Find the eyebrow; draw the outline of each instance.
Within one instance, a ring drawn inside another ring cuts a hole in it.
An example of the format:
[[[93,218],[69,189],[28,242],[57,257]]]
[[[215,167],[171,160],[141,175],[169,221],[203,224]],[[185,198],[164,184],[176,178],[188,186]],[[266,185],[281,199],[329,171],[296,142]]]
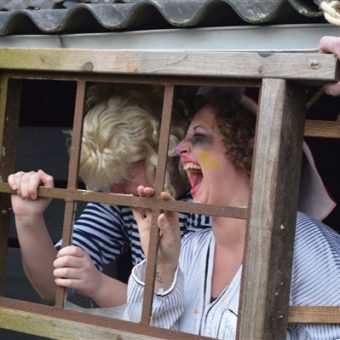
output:
[[[197,128],[201,128],[207,131],[209,130],[204,126],[200,125],[197,125],[193,127],[194,132]]]

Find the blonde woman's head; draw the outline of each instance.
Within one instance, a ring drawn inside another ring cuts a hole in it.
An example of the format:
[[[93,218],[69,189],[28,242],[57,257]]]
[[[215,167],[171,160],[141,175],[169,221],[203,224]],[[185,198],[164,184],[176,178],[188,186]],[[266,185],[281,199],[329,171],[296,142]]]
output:
[[[83,132],[79,172],[88,189],[98,191],[110,191],[112,187],[120,187],[135,178],[138,172],[145,170],[145,176],[149,185],[154,185],[157,162],[157,156],[159,133],[159,124],[162,100],[160,88],[131,86],[112,87],[96,85],[88,91],[87,104],[88,110],[84,119]],[[175,154],[175,147],[184,135],[185,127],[183,123],[183,127],[177,126],[173,127],[170,134],[169,147],[169,156],[165,182],[165,190],[175,195],[174,185],[170,182],[183,176],[178,167],[178,160],[173,158]]]

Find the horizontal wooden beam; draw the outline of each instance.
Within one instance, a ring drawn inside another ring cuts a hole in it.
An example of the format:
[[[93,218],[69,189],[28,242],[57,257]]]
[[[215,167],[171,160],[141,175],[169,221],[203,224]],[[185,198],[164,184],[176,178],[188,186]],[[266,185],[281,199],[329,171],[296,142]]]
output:
[[[67,49],[1,48],[0,53],[0,70],[20,70],[43,71],[100,73],[183,76],[202,76],[259,79],[264,77],[320,81],[332,81],[338,79],[339,73],[336,56],[330,54],[308,53],[274,53],[234,52],[182,51],[178,52],[170,51],[132,51]]]
[[[193,340],[198,338],[195,335],[182,333],[166,329],[147,326],[132,322],[115,319],[107,316],[108,315],[93,314],[93,310],[88,313],[50,306],[35,303],[0,297],[0,328],[55,339],[113,339],[130,340],[145,339],[149,340],[156,339],[174,339]]]
[[[152,328],[141,327],[141,333],[133,333],[128,330],[136,332],[139,327],[136,323],[132,328],[130,323],[126,323],[126,331],[123,323],[116,329],[117,321],[96,315],[89,315],[85,313],[76,312],[40,305],[8,299],[4,299],[5,305],[4,307],[0,301],[0,328],[49,338],[70,339],[120,339],[125,340],[171,338],[175,339],[179,337],[179,332],[173,332]],[[308,306],[289,306],[288,323],[340,324],[340,307]],[[185,339],[194,339],[200,338],[193,335],[183,334],[178,338]],[[14,305],[24,306],[27,308],[16,309]],[[149,335],[144,334],[150,330]],[[108,326],[112,321],[112,327]]]
[[[336,138],[340,139],[340,121],[334,121],[312,120],[306,120],[305,125],[305,131],[304,135],[308,137],[315,137],[332,138]]]
[[[0,327],[4,329],[50,338],[57,339],[115,339],[136,340],[142,338],[140,335],[88,324],[55,317],[40,315],[33,313],[0,307]],[[143,339],[154,339],[156,338],[144,336]]]
[[[164,210],[181,212],[186,213],[195,213],[212,216],[223,216],[242,219],[247,219],[248,215],[248,209],[239,207],[229,207],[213,205],[207,205],[182,201],[165,201],[161,200],[157,197],[149,198],[145,198],[124,194],[118,194],[98,192],[94,192],[85,190],[75,189],[47,188],[39,187],[39,197],[46,197],[58,199],[63,199],[68,201],[72,200],[86,202],[98,202],[116,205],[120,205],[134,207],[139,207],[147,209],[159,210],[164,209]],[[14,193],[9,187],[7,183],[0,183],[0,193]]]
[[[300,323],[333,324],[340,324],[340,307],[327,306],[289,306],[289,312],[288,323]]]

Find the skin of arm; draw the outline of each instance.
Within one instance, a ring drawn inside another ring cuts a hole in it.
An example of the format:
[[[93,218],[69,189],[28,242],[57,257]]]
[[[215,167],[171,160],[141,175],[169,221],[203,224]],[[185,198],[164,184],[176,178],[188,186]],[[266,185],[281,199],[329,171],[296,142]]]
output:
[[[340,60],[340,37],[329,36],[325,36],[320,39],[319,48],[320,52],[327,53],[334,53]],[[340,81],[338,81],[339,82],[325,84],[323,88],[326,94],[334,96],[340,96]]]
[[[175,273],[177,268],[180,251],[180,233],[177,213],[173,212],[163,212],[158,217],[157,222],[159,229],[160,240],[159,244],[155,284],[155,291],[169,289],[173,281]],[[151,211],[138,209],[133,209],[133,213],[138,225],[142,247],[145,255],[147,257],[151,225]],[[138,186],[138,194],[142,197],[152,197],[154,194],[154,189],[149,187]],[[163,191],[159,197],[164,201],[173,200],[173,196]]]
[[[81,294],[91,298],[101,307],[110,307],[126,303],[126,297],[127,285],[104,274],[97,269],[86,252],[75,246],[68,246],[57,252],[49,235],[43,215],[51,200],[46,198],[38,198],[38,187],[41,185],[48,188],[54,188],[53,177],[40,170],[36,172],[32,171],[27,173],[19,172],[9,175],[8,182],[12,190],[16,190],[16,195],[11,195],[12,206],[15,217],[17,232],[20,245],[23,264],[25,272],[33,287],[43,299],[54,301],[57,285],[67,288],[74,288]]]
[[[9,185],[17,194],[11,196],[12,208],[15,215],[15,221],[24,269],[27,276],[34,288],[43,299],[49,300],[53,300],[55,296],[56,287],[54,283],[53,270],[53,262],[57,253],[48,232],[43,216],[44,212],[51,200],[46,198],[37,198],[39,184],[51,188],[54,186],[54,179],[41,170],[37,172],[28,172],[30,173],[19,172],[9,175],[8,180]]]

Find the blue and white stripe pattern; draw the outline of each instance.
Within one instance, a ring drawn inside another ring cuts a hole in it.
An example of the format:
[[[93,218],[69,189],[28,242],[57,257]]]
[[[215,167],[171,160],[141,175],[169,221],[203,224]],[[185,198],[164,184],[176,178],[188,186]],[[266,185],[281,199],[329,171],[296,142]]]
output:
[[[154,325],[214,338],[231,340],[235,339],[241,279],[241,266],[232,280],[216,300],[211,301],[211,280],[215,242],[212,230],[206,230],[185,236],[182,243],[180,262],[180,268],[171,288],[163,294],[155,294],[153,302],[153,317]],[[298,213],[295,240],[292,273],[290,305],[316,306],[340,306],[340,235],[320,222],[311,219],[302,213]],[[290,324],[288,328],[287,339],[293,340],[298,339],[331,340],[340,339],[340,325],[316,324]],[[144,287],[143,283],[144,261],[134,268],[129,280],[128,295],[128,302],[136,305],[142,301]]]
[[[74,224],[72,238],[72,244],[78,246],[88,253],[98,268],[102,270],[103,266],[115,260],[122,254],[130,248],[131,252],[133,265],[135,265],[144,259],[144,255],[141,247],[137,224],[136,223],[131,208],[122,206],[114,206],[106,204],[96,203],[88,203],[80,216]],[[209,217],[196,214],[189,214],[179,213],[179,223],[182,236],[188,232],[210,228],[211,224]],[[61,246],[61,240],[55,245],[58,250]],[[191,200],[190,196],[186,196],[182,199],[186,201]]]
[[[299,213],[294,248],[294,258],[291,285],[290,305],[311,306],[340,306],[340,235],[327,226],[309,218],[305,215]],[[289,334],[288,339],[294,340],[303,339],[327,340],[340,339],[340,325],[336,325],[326,324],[322,325],[310,324],[291,324],[289,327]]]

